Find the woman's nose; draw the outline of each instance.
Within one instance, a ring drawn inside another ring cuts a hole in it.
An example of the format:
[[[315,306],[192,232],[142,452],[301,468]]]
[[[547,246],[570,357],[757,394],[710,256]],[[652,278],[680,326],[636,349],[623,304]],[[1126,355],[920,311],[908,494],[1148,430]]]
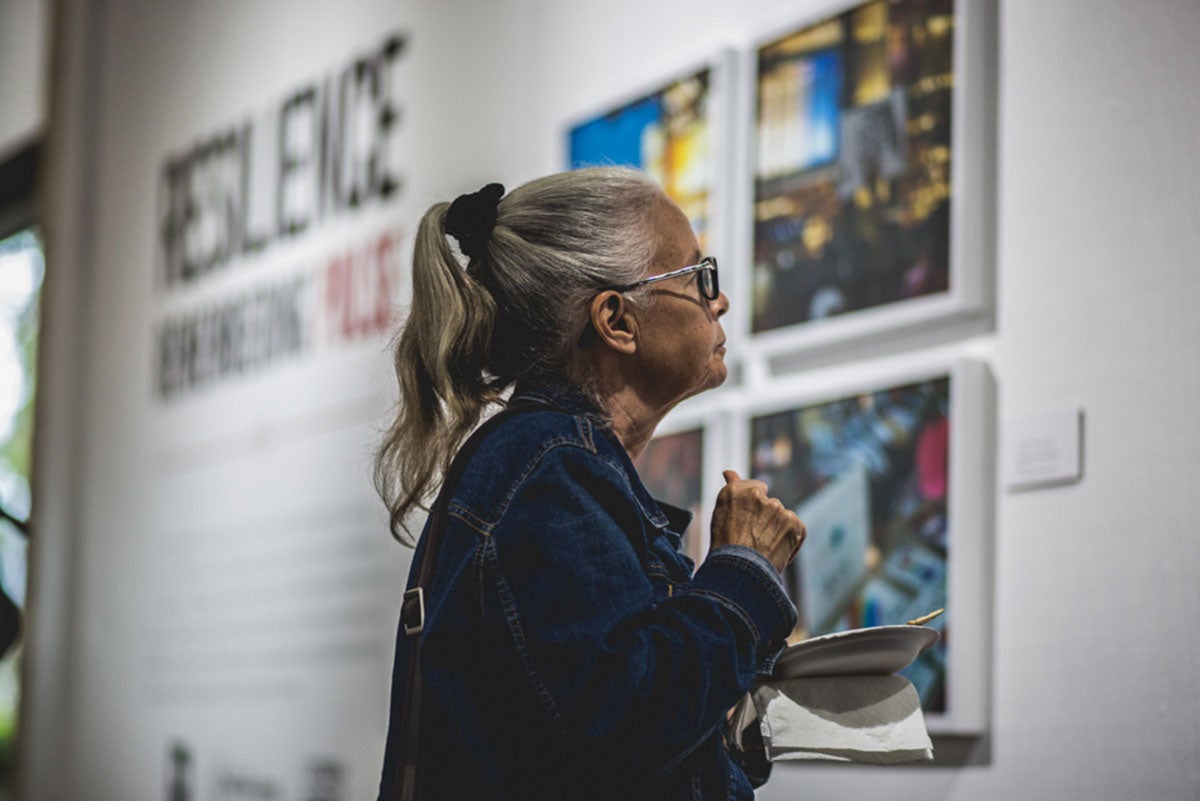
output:
[[[714,311],[715,316],[718,318],[724,315],[729,309],[730,304],[727,296],[721,291],[715,300],[710,301],[710,306]]]

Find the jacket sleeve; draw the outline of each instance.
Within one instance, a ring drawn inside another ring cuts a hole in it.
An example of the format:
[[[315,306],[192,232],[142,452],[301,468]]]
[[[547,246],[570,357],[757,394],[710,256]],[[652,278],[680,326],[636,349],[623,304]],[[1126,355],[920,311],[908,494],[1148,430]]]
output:
[[[740,767],[753,788],[761,787],[768,781],[773,765],[767,758],[765,743],[762,736],[759,721],[756,717],[751,725],[742,732],[742,749],[738,749],[730,743],[729,752],[731,757]]]
[[[730,553],[714,554],[699,567],[691,582],[673,588],[668,597],[657,596],[639,554],[642,519],[623,468],[583,448],[564,446],[549,450],[518,486],[493,533],[497,565],[484,580],[485,603],[505,626],[535,692],[563,740],[595,757],[617,759],[628,770],[651,775],[669,770],[726,722],[726,713],[754,683],[757,669],[782,646],[795,621],[795,610],[777,582],[752,560]]]

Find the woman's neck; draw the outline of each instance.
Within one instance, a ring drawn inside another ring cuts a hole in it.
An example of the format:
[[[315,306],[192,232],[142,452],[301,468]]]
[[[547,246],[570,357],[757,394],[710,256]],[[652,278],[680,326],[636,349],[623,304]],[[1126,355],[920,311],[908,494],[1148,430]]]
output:
[[[639,456],[653,436],[658,425],[671,407],[657,407],[649,403],[638,393],[628,387],[608,394],[605,404],[610,416],[612,429],[632,460]]]

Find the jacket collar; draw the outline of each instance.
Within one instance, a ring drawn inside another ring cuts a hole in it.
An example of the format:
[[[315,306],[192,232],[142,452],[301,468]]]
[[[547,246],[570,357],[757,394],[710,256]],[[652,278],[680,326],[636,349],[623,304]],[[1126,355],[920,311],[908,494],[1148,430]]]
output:
[[[567,384],[546,379],[531,379],[519,381],[513,391],[509,402],[532,401],[547,404],[568,412],[606,419],[606,415],[597,407],[590,397],[580,390]]]
[[[680,547],[683,535],[691,523],[694,517],[692,512],[655,498],[653,499],[667,519],[667,525],[665,533],[677,551]]]
[[[526,379],[517,384],[510,399],[510,404],[526,400],[549,405],[570,413],[583,415],[602,423],[601,428],[616,440],[606,416],[584,392],[563,383],[540,379]],[[677,550],[680,545],[682,536],[694,517],[691,512],[653,497],[646,488],[620,442],[614,442],[630,476],[636,499],[651,523],[666,534]]]

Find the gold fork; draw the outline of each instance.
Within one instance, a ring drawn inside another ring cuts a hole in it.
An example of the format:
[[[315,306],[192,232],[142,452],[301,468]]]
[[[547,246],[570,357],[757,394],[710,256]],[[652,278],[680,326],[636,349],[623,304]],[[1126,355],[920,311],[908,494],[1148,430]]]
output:
[[[940,608],[927,614],[907,621],[907,624],[917,626],[922,625],[939,616],[945,611],[944,608]]]

